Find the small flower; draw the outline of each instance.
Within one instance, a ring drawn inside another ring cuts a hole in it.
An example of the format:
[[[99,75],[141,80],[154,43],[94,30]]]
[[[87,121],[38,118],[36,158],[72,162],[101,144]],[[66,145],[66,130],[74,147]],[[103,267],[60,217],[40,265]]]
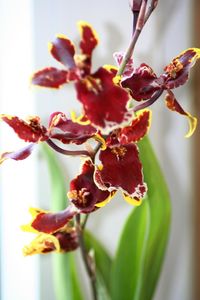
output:
[[[54,139],[58,140],[64,144],[69,144],[73,143],[78,145],[82,144],[91,138],[102,140],[100,135],[95,128],[90,125],[84,125],[74,122],[70,119],[64,114],[60,112],[55,112],[50,116],[49,120],[49,124],[48,128],[46,128],[40,124],[40,119],[38,116],[30,117],[25,121],[21,119],[16,116],[6,115],[0,115],[0,119],[9,125],[13,129],[20,139],[30,143],[30,144],[17,151],[9,152],[2,153],[0,157],[0,164],[7,159],[22,160],[26,158],[31,154],[35,144],[46,141],[50,139]]]
[[[81,213],[89,213],[95,210],[97,205],[100,203],[105,202],[109,202],[112,197],[114,194],[107,191],[102,191],[102,190],[98,188],[94,181],[94,175],[95,167],[91,160],[87,159],[88,160],[85,160],[81,168],[80,174],[74,179],[71,181],[70,186],[70,190],[67,195],[69,199],[76,207]]]
[[[45,127],[40,124],[40,119],[38,116],[34,116],[30,117],[25,121],[21,119],[20,120],[17,116],[5,115],[7,114],[4,114],[0,115],[0,120],[4,121],[6,123],[13,129],[20,139],[22,139],[26,142],[35,143],[40,141],[44,141],[48,139],[47,131]]]
[[[49,44],[49,50],[51,54],[58,62],[62,64],[66,68],[63,70],[58,69],[52,67],[46,68],[35,73],[32,78],[32,84],[52,88],[58,88],[62,85],[71,81],[77,80],[86,76],[90,74],[91,70],[92,53],[98,43],[98,39],[96,33],[88,23],[81,21],[78,24],[78,25],[81,36],[81,40],[79,46],[80,50],[80,54],[76,54],[75,47],[73,43],[66,36],[62,35],[58,35],[55,41]]]
[[[22,226],[22,230],[38,234],[36,238],[27,246],[24,247],[23,251],[24,255],[41,254],[49,253],[53,251],[60,252],[66,252],[75,250],[78,246],[78,239],[76,230],[72,223],[70,223],[73,217],[77,214],[77,210],[73,206],[69,206],[63,211],[53,213],[46,211],[38,209],[31,208],[30,213],[32,214],[33,220],[27,225]]]
[[[186,116],[188,119],[190,128],[188,133],[185,137],[190,137],[194,132],[196,128],[197,124],[197,119],[189,113],[185,111],[177,101],[171,89],[176,88],[186,83],[189,77],[189,73],[191,68],[195,64],[196,60],[200,58],[200,49],[196,48],[189,48],[183,52],[173,59],[171,63],[164,68],[164,73],[158,78],[149,65],[141,64],[140,67],[135,69],[129,77],[125,74],[122,79],[121,83],[123,87],[128,89],[132,97],[137,101],[145,101],[145,102],[135,107],[134,111],[144,108],[150,105],[156,101],[165,89],[168,92],[165,99],[167,107],[171,110],[179,113]],[[121,56],[121,54],[115,54],[116,59],[119,65],[119,59]]]

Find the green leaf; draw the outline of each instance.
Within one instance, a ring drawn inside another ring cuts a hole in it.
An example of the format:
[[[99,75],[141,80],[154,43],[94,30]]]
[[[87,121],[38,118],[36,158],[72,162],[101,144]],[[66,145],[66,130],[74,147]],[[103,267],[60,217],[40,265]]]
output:
[[[119,300],[123,299],[130,300],[151,300],[153,296],[160,273],[167,244],[169,232],[171,209],[169,196],[166,184],[155,155],[147,138],[145,138],[139,143],[140,155],[143,164],[145,180],[148,186],[148,196],[141,206],[135,208],[129,217],[125,225],[119,244],[115,259],[113,265],[111,276],[111,300]]]
[[[141,141],[139,145],[140,151],[140,155],[144,168],[144,176],[148,186],[149,207],[150,207],[151,218],[149,235],[146,253],[144,264],[144,272],[141,290],[140,300],[146,299],[147,300],[152,299],[160,273],[166,249],[168,240],[170,226],[171,216],[171,207],[170,198],[167,186],[158,162],[148,139],[146,138]]]
[[[143,261],[144,251],[147,242],[149,226],[149,215],[148,204],[145,200],[140,208],[141,209],[136,209],[132,212],[127,221],[121,237],[115,260],[113,264],[111,284],[111,290],[112,300],[128,299],[135,299],[138,292],[141,275]]]
[[[54,283],[55,295],[56,300],[64,300],[68,299],[73,300],[81,300],[83,299],[79,285],[78,278],[76,270],[75,262],[74,253],[65,253],[61,254],[53,254],[53,279]],[[64,179],[65,177],[63,171],[59,162],[53,151],[46,145],[43,145],[42,150],[43,150],[43,154],[47,162],[50,176],[51,186],[51,206],[52,210],[63,210],[66,206],[66,184]]]
[[[112,260],[111,258],[105,249],[97,239],[95,239],[93,235],[90,232],[86,231],[85,230],[84,237],[87,251],[94,251],[94,256],[96,269],[97,273],[99,276],[99,282],[104,282],[105,288],[109,291],[110,272],[111,270]]]

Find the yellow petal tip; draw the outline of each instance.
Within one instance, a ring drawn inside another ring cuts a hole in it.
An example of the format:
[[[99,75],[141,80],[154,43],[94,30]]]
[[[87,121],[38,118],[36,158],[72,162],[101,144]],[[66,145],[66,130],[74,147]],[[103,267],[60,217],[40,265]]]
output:
[[[136,199],[129,196],[125,194],[123,194],[124,200],[128,203],[134,206],[140,206],[142,202],[142,199]]]
[[[189,123],[189,130],[187,134],[186,133],[185,138],[188,138],[192,136],[196,129],[197,125],[197,118],[192,116],[188,113],[187,112],[187,116]]]

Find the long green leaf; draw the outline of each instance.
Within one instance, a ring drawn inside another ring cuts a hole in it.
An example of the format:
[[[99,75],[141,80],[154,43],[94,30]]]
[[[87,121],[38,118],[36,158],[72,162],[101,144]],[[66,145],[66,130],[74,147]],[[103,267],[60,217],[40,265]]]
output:
[[[81,294],[76,271],[74,255],[73,253],[68,253],[64,254],[53,254],[53,271],[54,285],[56,300],[67,300],[65,299],[74,300],[82,300],[83,298]],[[64,179],[65,177],[60,164],[57,158],[52,150],[47,146],[43,144],[43,154],[47,162],[50,176],[51,186],[51,201],[52,203],[51,208],[56,211],[64,209],[66,206],[66,184]]]
[[[115,260],[114,260],[112,272],[111,285],[111,290],[112,300],[117,300],[124,299],[128,300],[135,299],[135,297],[138,292],[140,279],[141,279],[141,272],[143,261],[144,251],[147,241],[149,226],[149,214],[148,205],[147,201],[144,201],[140,209],[136,209],[132,212],[127,221],[121,237]]]
[[[161,170],[158,162],[148,139],[146,138],[141,141],[139,146],[140,150],[140,155],[144,168],[144,175],[148,185],[148,193],[151,216],[150,228],[148,241],[145,259],[144,264],[144,272],[140,297],[139,299],[141,300],[145,299],[148,300],[152,299],[160,273],[166,249],[168,240],[170,226],[171,216],[171,207],[170,198],[164,177]]]
[[[157,282],[159,277],[167,243],[169,231],[171,210],[169,196],[165,181],[154,153],[147,137],[139,143],[140,155],[143,164],[145,180],[148,186],[148,196],[141,206],[135,208],[126,222],[119,244],[112,270],[111,279],[111,290],[112,300],[119,300],[123,299],[130,300],[151,300],[153,296]]]

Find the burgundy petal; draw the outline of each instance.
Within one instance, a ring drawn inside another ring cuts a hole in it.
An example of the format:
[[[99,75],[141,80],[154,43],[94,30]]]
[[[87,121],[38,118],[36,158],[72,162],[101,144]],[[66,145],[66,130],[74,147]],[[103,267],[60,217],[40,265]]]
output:
[[[74,59],[75,50],[74,46],[70,40],[63,35],[58,35],[55,41],[50,44],[50,49],[49,49],[53,57],[61,63],[67,68],[68,68],[72,69],[76,67]]]
[[[128,92],[124,89],[117,85],[113,82],[114,74],[110,72],[104,68],[100,68],[96,73],[81,80],[76,83],[77,97],[83,105],[84,111],[87,117],[91,122],[92,125],[96,127],[101,129],[103,133],[107,133],[120,126],[124,123],[128,123],[132,117],[132,113],[128,112],[127,105],[129,98]]]
[[[52,114],[50,118],[49,127],[49,136],[52,138],[60,140],[62,143],[67,144],[71,143],[80,144],[84,143],[87,140],[95,135],[97,131],[95,128],[90,125],[82,125],[78,123],[76,123],[69,119],[67,119],[66,115],[60,112],[55,112],[57,113]]]
[[[91,212],[95,209],[95,204],[102,202],[109,198],[110,194],[108,191],[103,191],[98,188],[94,182],[93,178],[94,170],[94,166],[91,161],[92,160],[86,160],[83,165],[82,168],[81,173],[76,178],[71,181],[70,186],[70,191],[68,192],[68,196],[69,198],[73,203],[82,213],[86,213]]]
[[[78,247],[79,246],[77,233],[75,229],[73,229],[68,232],[56,232],[54,235],[59,241],[61,251],[63,252],[67,252],[76,250]]]
[[[1,116],[0,114],[0,119],[2,120],[10,126],[16,133],[19,137],[20,138],[27,142],[31,142],[36,143],[34,142],[44,141],[48,139],[47,131],[45,127],[40,124],[40,118],[36,116],[32,117],[31,117],[26,121],[23,120],[18,118],[17,116],[13,116],[2,114]]]
[[[110,191],[118,189],[122,190],[126,194],[132,197],[137,200],[144,197],[146,193],[147,189],[146,185],[143,180],[142,165],[139,159],[139,155],[137,147],[135,144],[128,144],[130,145],[118,146],[112,147],[100,152],[99,158],[102,163],[102,167],[96,170],[94,175],[96,184],[103,190],[107,190]]]
[[[81,37],[80,45],[81,53],[86,55],[90,57],[94,49],[97,45],[98,43],[98,39],[97,35],[95,31],[89,23],[82,21],[81,21],[77,23],[80,31]]]
[[[141,64],[139,68],[135,69],[135,70],[131,77],[128,78],[124,80],[122,80],[122,86],[129,89],[132,97],[137,101],[146,100],[152,97],[152,96],[156,91],[161,89],[161,79],[158,80],[156,75],[153,71],[152,68],[145,64]]]
[[[171,89],[176,88],[184,84],[185,84],[189,77],[189,73],[192,66],[195,64],[196,60],[200,58],[200,49],[196,48],[189,48],[173,59],[171,63],[165,67],[165,73],[162,75],[165,79],[165,85],[167,89]]]
[[[79,68],[81,72],[81,76],[83,77],[90,74],[91,73],[92,53],[94,49],[98,43],[98,40],[97,35],[93,28],[92,28],[90,24],[89,24],[85,22],[81,21],[77,23],[79,24],[78,25],[81,37],[80,45],[81,55],[76,56],[76,64],[78,68]]]
[[[49,68],[42,69],[35,73],[34,74],[31,80],[33,85],[36,85],[51,88],[58,88],[62,85],[68,82],[68,77],[67,79],[68,73],[67,71],[57,69],[53,67],[47,67]]]
[[[40,232],[49,233],[53,233],[58,231],[64,227],[73,217],[77,212],[76,211],[73,206],[68,206],[65,210],[54,213],[41,211],[42,210],[35,210],[35,216],[33,220],[29,226],[36,230]],[[23,229],[26,230],[26,226],[24,226]]]
[[[150,126],[151,118],[151,111],[149,110],[145,110],[141,112],[137,115],[137,117],[132,121],[131,125],[126,127],[122,128],[118,136],[118,139],[121,145],[125,145],[130,143],[133,142],[137,142],[146,135]]]

